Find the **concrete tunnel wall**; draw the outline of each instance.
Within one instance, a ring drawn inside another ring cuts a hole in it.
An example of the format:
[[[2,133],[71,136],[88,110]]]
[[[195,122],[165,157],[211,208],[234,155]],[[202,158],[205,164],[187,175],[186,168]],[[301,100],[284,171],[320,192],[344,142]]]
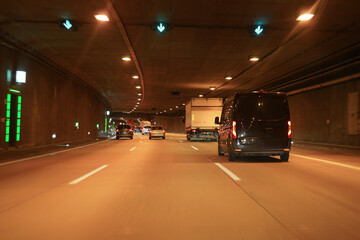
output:
[[[21,128],[20,141],[16,141],[16,147],[20,147],[38,146],[56,143],[67,142],[96,137],[99,131],[104,131],[105,125],[106,110],[110,110],[106,104],[96,94],[86,87],[79,84],[64,75],[53,70],[28,56],[11,49],[0,46],[0,98],[2,101],[0,112],[0,149],[6,149],[10,146],[5,140],[6,110],[7,94],[10,93],[9,89],[14,89],[19,91],[22,98],[21,115]],[[26,71],[26,83],[14,83],[15,74],[16,70]],[[79,122],[79,129],[75,129],[75,122]],[[9,79],[8,74],[11,70],[12,79]],[[52,134],[56,134],[56,139],[52,138]],[[96,128],[98,123],[100,129]]]
[[[359,115],[360,103],[359,99],[360,91],[360,79],[356,79],[351,81],[341,83],[334,85],[300,93],[288,97],[292,126],[293,134],[292,138],[296,141],[301,141],[315,143],[321,143],[354,146],[360,146],[360,113]],[[357,101],[355,101],[357,110],[354,114],[354,121],[349,121],[350,114],[349,111],[349,94],[357,93]],[[353,124],[352,128],[349,124]],[[349,131],[351,127],[353,131]]]

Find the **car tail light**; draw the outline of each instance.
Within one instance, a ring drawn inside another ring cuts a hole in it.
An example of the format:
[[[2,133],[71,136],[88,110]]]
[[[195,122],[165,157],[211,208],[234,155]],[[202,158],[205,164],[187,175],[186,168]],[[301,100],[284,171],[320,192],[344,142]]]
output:
[[[291,121],[288,121],[288,137],[290,140],[292,132],[291,127]]]
[[[152,133],[152,130],[150,130],[149,133]]]
[[[165,129],[163,129],[163,133],[165,133]]]
[[[116,129],[116,132],[119,132],[119,129]]]
[[[196,130],[194,129],[191,131],[194,133],[196,133]]]
[[[130,129],[130,133],[131,132],[134,130]]]
[[[236,137],[236,121],[232,121],[231,132],[232,138],[235,139],[236,139],[237,135]]]

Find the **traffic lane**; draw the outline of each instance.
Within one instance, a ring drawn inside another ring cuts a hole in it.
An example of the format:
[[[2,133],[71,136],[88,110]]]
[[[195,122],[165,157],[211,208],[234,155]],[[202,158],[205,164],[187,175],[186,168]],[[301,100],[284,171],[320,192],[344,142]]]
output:
[[[236,183],[236,184],[245,191],[255,200],[267,209],[273,214],[290,229],[294,231],[301,239],[357,239],[360,235],[360,231],[358,227],[360,223],[360,208],[358,204],[360,201],[360,181],[359,172],[352,169],[316,162],[292,156],[291,155],[290,162],[280,162],[279,160],[268,157],[251,157],[240,159],[236,162],[228,162],[226,157],[213,156],[209,158],[214,162],[219,162],[242,180]]]
[[[213,164],[204,156],[194,154],[194,150],[176,141],[159,141],[145,140],[124,158],[110,161],[109,166],[97,174],[75,185],[64,184],[7,211],[0,214],[0,231],[4,237],[13,239],[34,238],[38,236],[45,236],[50,239],[234,239],[297,239],[283,227],[283,226],[266,211],[235,185]],[[118,152],[115,144],[113,151]]]
[[[105,142],[85,148],[75,149],[71,151],[63,152],[26,161],[0,166],[0,212],[10,208],[39,195],[51,189],[66,183],[79,177],[103,165],[108,163],[109,159],[121,159],[122,155],[126,155],[130,148],[136,145],[137,141],[134,140],[130,141],[113,141]]]

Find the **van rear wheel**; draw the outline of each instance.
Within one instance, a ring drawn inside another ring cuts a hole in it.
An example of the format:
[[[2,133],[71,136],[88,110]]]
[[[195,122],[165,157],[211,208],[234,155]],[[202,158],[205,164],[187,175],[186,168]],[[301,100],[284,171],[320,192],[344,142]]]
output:
[[[280,155],[280,157],[281,161],[286,162],[288,162],[289,156],[289,152],[285,152],[284,154]]]
[[[235,161],[236,157],[236,155],[234,151],[233,152],[230,146],[228,148],[228,160],[231,161]]]

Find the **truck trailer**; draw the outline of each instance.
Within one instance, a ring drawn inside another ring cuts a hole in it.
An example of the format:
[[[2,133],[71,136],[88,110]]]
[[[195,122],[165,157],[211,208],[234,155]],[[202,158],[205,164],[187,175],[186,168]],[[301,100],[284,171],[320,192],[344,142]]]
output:
[[[189,102],[186,105],[186,111],[185,113],[186,119],[185,123],[187,140],[190,141],[217,141],[218,135],[218,129],[219,125],[214,123],[214,118],[221,115],[221,113],[223,102],[222,98],[191,98]]]

